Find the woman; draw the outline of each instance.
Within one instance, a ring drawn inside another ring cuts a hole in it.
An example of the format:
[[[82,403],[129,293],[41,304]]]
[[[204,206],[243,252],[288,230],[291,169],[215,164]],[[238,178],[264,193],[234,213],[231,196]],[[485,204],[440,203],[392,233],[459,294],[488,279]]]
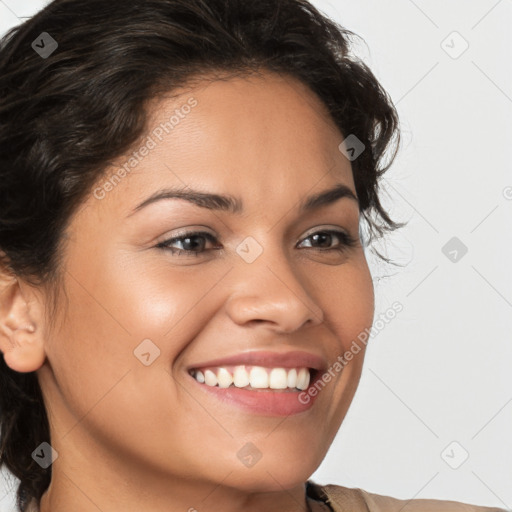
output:
[[[284,511],[499,510],[436,500],[400,500],[340,486],[320,486],[308,480],[323,459],[349,407],[360,379],[365,347],[346,358],[354,341],[373,324],[374,294],[364,250],[373,238],[398,227],[379,202],[378,179],[386,170],[382,155],[399,139],[397,112],[369,68],[349,55],[350,32],[329,21],[304,0],[131,0],[58,0],[5,36],[0,51],[0,191],[1,307],[0,311],[2,463],[19,479],[18,506],[22,511]]]

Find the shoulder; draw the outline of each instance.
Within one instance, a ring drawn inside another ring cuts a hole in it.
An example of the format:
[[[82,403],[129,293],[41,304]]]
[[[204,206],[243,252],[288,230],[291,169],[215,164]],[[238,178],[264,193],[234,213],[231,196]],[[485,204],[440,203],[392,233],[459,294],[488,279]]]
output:
[[[504,509],[493,507],[486,507],[453,501],[433,499],[419,499],[405,500],[377,494],[365,491],[359,488],[351,488],[335,485],[320,485],[308,480],[307,487],[307,492],[310,497],[328,504],[334,512],[354,511],[361,512],[429,512],[433,511],[446,512],[508,512]]]

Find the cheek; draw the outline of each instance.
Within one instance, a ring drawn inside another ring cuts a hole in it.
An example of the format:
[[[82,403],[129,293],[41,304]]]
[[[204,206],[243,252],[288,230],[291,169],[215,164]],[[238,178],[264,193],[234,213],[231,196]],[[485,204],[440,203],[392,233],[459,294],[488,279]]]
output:
[[[324,280],[325,284],[322,288],[322,299],[324,303],[324,310],[328,316],[329,327],[333,330],[339,344],[338,349],[340,353],[348,349],[361,333],[370,328],[373,322],[375,304],[373,282],[370,272],[365,260],[361,259],[355,264],[344,268],[337,277]]]
[[[207,293],[221,280],[225,270],[208,265],[177,266],[166,261],[166,256],[155,252],[155,256],[151,255],[134,254],[118,255],[115,260],[118,264],[107,267],[108,285],[104,293],[106,301],[112,305],[116,317],[131,334],[131,338],[141,340],[147,338],[165,341],[164,345],[177,352],[198,333],[213,314],[216,308],[212,302],[214,294]]]
[[[101,363],[102,367],[113,366],[121,376],[128,368],[132,370],[129,378],[138,381],[134,394],[150,406],[143,392],[167,388],[170,394],[165,400],[176,400],[175,392],[179,393],[175,385],[168,386],[181,359],[181,355],[212,319],[223,302],[222,279],[226,272],[226,265],[199,264],[186,266],[173,263],[165,253],[151,249],[138,252],[117,251],[112,257],[97,258],[95,277],[88,285],[103,308],[93,303],[89,304],[89,334],[111,345],[104,353],[105,358]]]
[[[72,448],[73,439],[80,439],[80,431],[84,430],[100,443],[124,451],[132,451],[135,457],[164,465],[169,463],[160,459],[166,453],[179,453],[180,445],[168,432],[180,432],[176,439],[183,439],[183,421],[193,413],[188,410],[191,406],[183,397],[170,375],[172,361],[194,334],[193,329],[201,330],[202,324],[196,321],[200,308],[194,308],[202,294],[188,284],[186,276],[168,283],[161,273],[132,268],[126,260],[96,258],[87,265],[68,266],[69,273],[65,283],[68,302],[68,313],[59,332],[54,335],[48,354],[57,387],[51,390],[51,399],[64,423],[63,431],[74,433],[68,440]],[[134,352],[144,339],[155,344],[147,346],[152,364],[145,366]],[[148,418],[151,418],[152,436],[141,437],[140,433],[148,430]],[[211,278],[202,280],[206,290],[211,287]],[[197,416],[201,412],[194,409],[193,414]],[[155,359],[155,349],[159,352]]]
[[[344,272],[340,272],[340,278],[327,280],[323,293],[324,300],[327,305],[325,310],[328,315],[326,320],[334,336],[335,344],[329,354],[330,364],[331,385],[335,383],[331,388],[332,393],[331,400],[330,421],[331,431],[326,436],[330,443],[331,437],[337,430],[348,410],[360,380],[370,330],[373,322],[374,312],[374,291],[372,278],[365,260],[360,260],[360,264],[345,267]]]
[[[147,402],[147,396],[136,397],[149,389],[162,389],[162,379],[168,381],[169,375],[161,370],[169,367],[169,362],[181,348],[179,336],[175,336],[175,329],[170,330],[180,317],[184,317],[188,305],[194,297],[187,297],[192,293],[183,280],[170,282],[165,277],[136,264],[134,255],[128,257],[120,253],[115,254],[101,253],[99,241],[97,246],[71,252],[68,261],[65,283],[67,304],[67,316],[63,320],[61,329],[52,336],[48,354],[58,385],[61,389],[65,399],[72,403],[77,415],[84,415],[113,386],[123,380],[122,388],[128,388],[134,403],[140,398],[140,403]],[[143,353],[149,352],[150,365],[143,364]]]

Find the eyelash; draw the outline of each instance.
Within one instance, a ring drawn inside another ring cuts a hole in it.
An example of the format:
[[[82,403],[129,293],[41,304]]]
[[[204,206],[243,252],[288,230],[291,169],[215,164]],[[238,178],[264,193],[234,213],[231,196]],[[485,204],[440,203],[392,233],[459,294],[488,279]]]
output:
[[[177,237],[173,237],[158,244],[156,247],[170,252],[174,255],[180,256],[181,255],[186,254],[198,256],[209,250],[205,250],[200,252],[170,247],[170,245],[178,241],[183,241],[184,239],[198,237],[204,237],[214,245],[217,240],[214,236],[207,232],[187,232]],[[341,242],[340,246],[326,249],[310,247],[320,252],[329,252],[336,251],[341,253],[348,249],[353,247],[357,244],[357,240],[347,233],[341,231],[328,229],[326,230],[320,230],[311,234],[303,240],[306,240],[318,234],[324,234],[333,235],[339,238]]]

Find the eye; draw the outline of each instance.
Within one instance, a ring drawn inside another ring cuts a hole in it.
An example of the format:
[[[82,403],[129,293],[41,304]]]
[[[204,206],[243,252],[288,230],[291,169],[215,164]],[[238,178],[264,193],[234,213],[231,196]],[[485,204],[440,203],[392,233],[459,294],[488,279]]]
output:
[[[348,248],[353,247],[357,244],[357,240],[355,239],[349,234],[343,231],[335,230],[322,230],[314,233],[305,238],[304,240],[313,240],[313,243],[317,244],[321,247],[311,247],[322,252],[333,251],[343,252]],[[331,246],[332,242],[337,239],[339,243],[333,247]]]
[[[178,256],[182,254],[194,255],[198,256],[205,251],[206,240],[214,244],[218,241],[213,235],[207,232],[188,232],[176,237],[171,238],[160,243],[155,247],[171,251],[172,254],[177,254]],[[182,245],[183,249],[172,247],[176,244]]]
[[[198,256],[203,253],[213,250],[219,250],[218,239],[209,232],[187,232],[159,243],[155,247],[169,251],[177,256],[184,255],[193,255]],[[320,230],[306,237],[303,241],[311,240],[314,244],[318,244],[318,248],[312,245],[306,248],[311,248],[320,252],[328,252],[332,251],[343,252],[348,248],[353,247],[357,244],[357,240],[347,233],[343,231],[335,230]],[[209,249],[205,248],[209,241],[215,248]],[[331,244],[337,240],[339,242],[333,246]],[[179,244],[181,247],[174,247]]]

